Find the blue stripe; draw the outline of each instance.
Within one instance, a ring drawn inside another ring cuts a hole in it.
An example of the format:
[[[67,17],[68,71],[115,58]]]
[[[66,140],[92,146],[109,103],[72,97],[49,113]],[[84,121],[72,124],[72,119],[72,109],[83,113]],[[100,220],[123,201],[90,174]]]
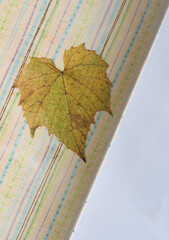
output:
[[[127,51],[126,52],[128,56],[129,52],[128,50],[130,49],[131,51],[131,44],[133,45],[139,31],[144,19],[147,12],[150,4],[151,2],[151,0],[148,0],[145,10],[139,23],[136,31],[130,44]],[[98,115],[98,117],[96,121],[99,121],[100,118],[102,114],[102,113],[101,111]],[[101,156],[99,158],[100,161],[99,162],[101,161],[104,154],[104,151]],[[84,193],[81,201],[82,203],[82,201],[85,197],[85,193]],[[70,226],[69,229],[67,232],[67,235],[69,231],[70,233]],[[124,59],[126,59],[125,56],[122,62],[124,62]],[[115,81],[115,79],[117,80],[116,76],[114,79]],[[120,72],[122,70],[121,68]],[[97,171],[98,170],[94,171],[97,172]],[[95,176],[95,174],[92,175]],[[76,218],[75,215],[74,218]]]
[[[12,238],[12,240],[15,240],[20,229],[20,227],[22,224],[29,209],[31,204],[32,204],[32,200],[34,196],[34,194],[35,194],[40,181],[41,181],[43,175],[46,170],[47,164],[48,164],[53,153],[55,149],[58,142],[59,141],[55,138],[54,142],[44,164],[39,173],[35,182],[33,186],[33,188],[30,195],[25,208],[18,224],[15,230],[14,234]]]
[[[12,32],[9,39],[8,40],[7,44],[6,45],[0,58],[0,62],[2,58],[3,57],[3,58],[2,62],[3,61],[0,65],[0,67],[1,67],[3,63],[7,53],[8,53],[8,51],[11,45],[14,38],[19,27],[23,17],[27,8],[29,1],[30,0],[28,0],[25,8],[23,12],[23,10],[24,6],[26,2],[26,0],[24,3],[21,11],[16,22]],[[4,57],[3,56],[5,52],[7,47],[8,46],[7,52],[6,53]],[[19,21],[19,19],[21,15],[21,19]],[[9,40],[10,41],[10,45],[9,42]],[[14,34],[13,36],[11,35]],[[18,27],[17,25],[18,23]],[[14,31],[15,29],[15,33]],[[9,47],[8,45],[9,44]]]
[[[75,166],[73,170],[67,186],[63,196],[59,204],[60,207],[58,207],[55,213],[51,223],[47,232],[46,236],[49,235],[53,227],[57,217],[59,213],[65,199],[69,190],[73,179],[76,173],[76,171],[81,160],[79,157],[78,159]],[[148,10],[149,6],[151,2],[151,0],[148,0],[145,10],[139,23],[133,38],[131,42],[124,58],[122,61],[121,65],[123,66],[126,59],[126,55],[127,57],[130,51],[133,45],[138,33],[141,26]],[[87,141],[86,146],[88,145],[93,134],[99,121],[102,114],[102,110],[98,115],[96,122]],[[116,75],[114,80],[113,81],[114,83],[117,79],[118,74],[119,76],[119,69]],[[119,68],[120,70],[121,72],[121,68]]]
[[[12,214],[15,207],[18,202],[19,197],[23,190],[27,181],[28,180],[32,169],[34,169],[34,167],[36,164],[36,162],[41,151],[48,134],[46,130],[45,131],[38,146],[36,151],[29,165],[29,167],[26,172],[21,184],[15,197],[14,201],[14,205],[10,207],[8,212],[2,225],[0,231],[1,232],[0,237],[1,239],[1,236],[5,230],[8,225],[8,222]],[[5,222],[6,220],[6,224]],[[23,158],[24,160],[24,157]]]
[[[49,236],[55,222],[58,215],[63,204],[64,200],[66,197],[72,182],[74,175],[75,177],[76,171],[77,169],[81,160],[79,157],[74,168],[72,172],[72,174],[69,181],[66,189],[62,197],[62,199],[56,212],[57,213],[55,213],[49,228],[45,237],[44,240],[47,240]]]
[[[88,44],[88,42],[89,42],[93,32],[97,23],[99,18],[97,17],[101,15],[105,5],[105,1],[102,0],[102,2],[99,8],[94,20],[90,28],[85,40],[85,43]],[[103,8],[102,5],[102,3],[103,4]],[[89,38],[89,39],[86,38],[90,37]],[[101,9],[101,13],[100,11]],[[97,22],[96,20],[97,18]],[[102,7],[102,10],[101,8]]]
[[[57,48],[56,49],[52,58],[55,63],[55,61],[57,56],[64,41],[66,37],[66,35],[67,35],[70,28],[78,12],[83,1],[84,0],[79,0],[79,1],[71,18],[62,36]]]
[[[7,163],[3,172],[0,178],[0,185],[2,184],[5,177],[12,161],[14,155],[17,147],[18,145],[23,132],[26,126],[26,121],[24,121],[17,137],[14,144],[12,151]]]
[[[58,46],[56,50],[57,50],[57,52],[55,51],[53,58],[55,61],[55,57],[56,58],[59,51],[60,51],[61,45],[62,43],[63,45],[63,43],[74,20],[77,15],[78,12],[83,1],[84,0],[79,0],[79,1],[71,18],[66,28],[64,33],[63,34]],[[19,221],[18,226],[15,231],[13,238],[15,238],[15,235],[17,235],[19,230],[19,227],[22,223],[28,210],[29,210],[29,206],[25,208],[23,213]],[[32,191],[31,194],[31,196],[33,196],[36,190],[36,187],[38,186],[33,185],[35,186]],[[28,200],[28,203],[32,204],[31,203],[32,199]]]
[[[47,3],[47,0],[44,0],[42,5],[39,11],[34,23],[26,40],[25,41],[25,42],[20,52],[11,72],[8,79],[1,96],[0,97],[0,106],[1,106],[5,96],[7,92],[13,78],[19,64],[28,45],[31,38],[33,34],[36,29],[38,23],[41,17],[41,15],[42,15]]]
[[[139,74],[148,53],[152,44],[154,37],[157,32],[157,31],[159,28],[159,24],[160,24],[163,17],[164,17],[164,13],[166,9],[166,5],[164,4],[163,10],[162,10],[159,18],[153,31],[153,33],[151,39],[149,39],[149,43],[143,55],[140,63],[134,76],[133,80],[131,84],[128,92],[125,99],[123,101],[122,108],[123,110],[126,104],[126,100],[130,97],[131,92]],[[105,145],[104,146],[104,153],[103,151],[102,156],[99,157],[99,160],[97,164],[97,168],[95,168],[95,172],[96,174],[98,170],[102,161],[102,159],[106,150],[107,150],[107,145],[110,141],[112,137],[112,133],[109,134],[110,135],[106,141]],[[113,126],[112,132],[115,130],[119,121],[120,115],[121,117],[121,112],[120,112],[116,119],[116,122],[114,124],[114,128]],[[89,191],[87,189],[85,194],[84,192],[83,198],[82,196],[81,202],[83,202],[86,197],[86,193]],[[95,174],[93,174],[93,176],[91,180],[90,179],[90,184],[89,189],[94,179]],[[74,215],[75,220],[76,219],[76,215]]]
[[[118,8],[121,1],[122,0],[117,0],[114,7],[112,12],[108,21],[108,23],[102,37],[96,50],[96,53],[99,53],[102,46],[107,36],[109,30],[111,26],[116,13]]]

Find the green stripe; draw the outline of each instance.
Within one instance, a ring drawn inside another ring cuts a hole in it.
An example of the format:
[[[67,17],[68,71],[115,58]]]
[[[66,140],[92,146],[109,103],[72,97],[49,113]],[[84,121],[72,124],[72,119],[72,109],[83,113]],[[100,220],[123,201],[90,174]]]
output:
[[[61,156],[60,156],[54,169],[49,180],[44,192],[41,198],[41,201],[39,203],[35,213],[34,212],[33,218],[30,224],[26,234],[24,238],[25,240],[28,239],[32,229],[33,228],[36,221],[38,215],[41,209],[42,209],[46,199],[48,195],[52,189],[53,186],[59,173],[68,153],[68,151],[65,147],[61,153]],[[63,155],[64,153],[64,157],[59,168],[57,172],[56,171],[57,168],[60,162]]]
[[[81,38],[81,32],[84,32],[82,31],[87,29],[85,28],[84,27],[85,24],[88,20],[88,18],[87,18],[90,13],[92,9],[94,4],[95,4],[95,0],[94,0],[90,3],[91,2],[88,2],[89,6],[89,8],[83,9],[85,13],[85,10],[88,9],[88,10],[85,16],[84,17],[84,18],[81,25],[80,26],[78,34],[77,33],[76,37],[73,42],[72,45],[75,46],[79,43],[79,39],[81,44],[82,39],[81,41],[82,36]]]
[[[34,56],[36,56],[36,58],[38,54],[39,56],[39,53],[42,47],[47,35],[53,20],[57,9],[59,5],[60,1],[61,0],[57,1],[50,15],[50,16],[47,21],[44,28],[39,40],[34,50],[33,55]]]
[[[77,195],[78,197],[78,192],[80,189],[82,184],[80,183],[82,183],[82,179],[85,179],[85,175],[86,177],[88,173],[88,169],[90,169],[91,161],[90,161],[86,167],[86,169],[83,174],[83,175],[79,181],[79,185],[76,187],[76,191],[73,197],[72,198],[68,208],[65,214],[64,215],[64,220],[62,222],[58,231],[57,238],[60,234],[61,230],[66,223],[66,220],[69,215],[69,211],[70,212],[74,202],[76,198]],[[97,151],[96,147],[94,151],[96,152]],[[149,9],[147,7],[145,11]],[[92,158],[94,155],[91,156],[91,157]],[[126,12],[128,9],[127,7]],[[78,211],[77,215],[79,213]],[[66,189],[65,192],[67,191]],[[101,157],[100,159],[102,159]],[[93,176],[95,176],[94,174]],[[129,5],[128,6],[129,8]],[[131,8],[131,5],[130,6]],[[82,201],[81,202],[82,204]]]
[[[119,36],[122,26],[123,26],[127,16],[132,5],[133,0],[130,0],[129,4],[128,5],[125,13],[123,17],[120,25],[114,38],[113,39],[113,40],[108,50],[104,59],[106,60],[104,61],[108,61],[108,59],[110,55],[116,41],[118,36]]]
[[[40,37],[40,39],[37,44],[35,48],[37,49],[40,44],[38,54],[44,42],[48,32],[53,19],[55,13],[58,6],[60,2],[61,1],[57,1],[53,10],[49,17],[47,22],[42,33]],[[0,140],[1,141],[4,135],[9,124],[9,122],[11,118],[13,111],[15,108],[18,101],[19,95],[20,97],[20,92],[18,91],[14,100],[13,101],[12,105],[9,110],[0,128],[0,132],[4,126],[5,124],[5,126],[1,135]],[[29,149],[31,146],[34,147],[31,143],[32,143],[32,138],[28,144],[27,148],[25,149],[25,153],[22,159],[22,163],[25,160],[26,156],[29,151]],[[19,168],[13,177],[15,180],[15,177],[19,174],[18,170],[22,170]],[[10,188],[8,192],[10,193],[12,190],[12,188]],[[6,126],[5,123],[6,122]],[[3,207],[2,205],[1,207]],[[37,54],[36,55],[37,57]],[[6,121],[7,120],[7,123]]]
[[[1,126],[0,127],[0,133],[3,127],[4,127],[3,131],[0,137],[0,141],[1,141],[9,124],[9,122],[12,116],[13,111],[18,100],[19,96],[19,91],[16,95],[14,100],[8,112],[7,113],[5,118]],[[4,126],[5,124],[5,128]]]

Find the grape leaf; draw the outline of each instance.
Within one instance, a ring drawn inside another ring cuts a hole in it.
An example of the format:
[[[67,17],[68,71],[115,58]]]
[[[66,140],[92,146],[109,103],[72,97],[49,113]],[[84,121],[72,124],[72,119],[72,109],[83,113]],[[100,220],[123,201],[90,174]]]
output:
[[[111,83],[107,77],[106,72],[108,65],[102,58],[93,51],[85,49],[84,43],[76,47],[72,47],[68,50],[65,50],[63,59],[64,61],[64,71],[61,71],[56,68],[52,59],[31,57],[30,62],[25,66],[24,66],[20,75],[13,87],[19,88],[21,95],[19,105],[22,106],[24,116],[30,128],[30,131],[32,138],[37,127],[42,126],[46,126],[50,136],[53,132],[58,139],[58,140],[64,143],[67,148],[69,148],[76,153],[86,162],[84,149],[91,123],[94,123],[94,117],[97,111],[103,110],[112,115],[110,107],[110,89]]]

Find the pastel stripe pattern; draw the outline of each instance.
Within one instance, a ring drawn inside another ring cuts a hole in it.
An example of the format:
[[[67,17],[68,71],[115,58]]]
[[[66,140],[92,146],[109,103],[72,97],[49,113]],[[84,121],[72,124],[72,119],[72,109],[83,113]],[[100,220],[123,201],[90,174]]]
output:
[[[148,0],[144,1],[122,0],[39,0],[32,1],[28,0],[0,0],[1,13],[0,22],[0,139],[1,146],[0,151],[0,239],[12,240],[53,239],[61,240],[70,238],[77,220],[86,200],[105,155],[109,145],[118,125],[127,102],[164,16],[169,4],[169,0]],[[52,58],[58,68],[63,68],[63,56],[64,50],[72,46],[77,46],[84,42],[87,49],[95,50],[109,65],[107,74],[112,83],[111,94],[111,106],[113,117],[104,112],[97,113],[95,123],[92,127],[86,142],[85,151],[87,162],[85,163],[73,152],[65,148],[64,144],[58,141],[57,137],[53,135],[49,136],[45,127],[40,127],[36,130],[34,138],[31,138],[29,130],[21,108],[18,104],[20,92],[12,87],[19,75],[23,66],[28,63],[30,56]]]

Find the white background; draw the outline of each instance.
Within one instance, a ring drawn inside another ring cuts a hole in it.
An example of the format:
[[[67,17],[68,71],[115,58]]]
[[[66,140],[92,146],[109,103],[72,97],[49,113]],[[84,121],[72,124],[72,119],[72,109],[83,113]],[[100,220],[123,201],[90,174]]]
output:
[[[165,17],[137,83],[120,123],[110,147],[85,206],[74,231],[71,240],[169,240],[169,45],[169,10]]]

